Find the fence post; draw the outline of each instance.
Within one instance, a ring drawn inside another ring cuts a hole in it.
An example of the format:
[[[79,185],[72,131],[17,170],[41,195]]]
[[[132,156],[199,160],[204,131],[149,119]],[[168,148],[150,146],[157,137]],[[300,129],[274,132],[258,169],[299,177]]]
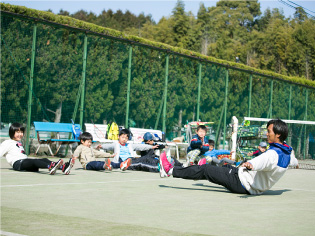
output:
[[[80,113],[80,124],[82,130],[83,128],[83,124],[84,110],[85,92],[85,87],[86,71],[87,53],[87,36],[85,33],[84,41],[84,45],[83,62],[82,80],[81,100]]]
[[[304,125],[304,146],[303,155],[303,159],[306,159],[306,154],[307,156],[308,151],[307,149],[308,145],[306,145],[307,141],[306,129],[306,125]],[[305,112],[304,119],[306,122],[307,118],[308,102],[308,90],[306,87],[305,91],[306,89],[305,105]]]
[[[132,45],[130,45],[129,49],[129,53],[128,70],[128,74],[127,95],[126,110],[125,127],[127,130],[129,127],[129,121],[128,123],[129,117],[129,112],[130,96],[130,90],[131,78],[131,74],[132,58]]]
[[[161,99],[158,113],[154,129],[157,130],[158,125],[159,121],[162,111],[164,101],[165,91],[165,89],[163,92],[162,99]]]
[[[30,137],[31,116],[32,102],[33,84],[34,70],[35,62],[36,44],[37,29],[37,25],[35,24],[34,23],[33,34],[32,50],[31,61],[31,65],[30,78],[29,89],[28,108],[27,128],[26,133],[26,142],[25,146],[26,150],[26,154],[29,155],[30,151],[30,145],[29,141]]]
[[[288,120],[292,119],[291,118],[291,114],[292,98],[292,85],[290,85],[289,98],[289,106],[288,110],[289,108],[288,115]],[[291,134],[288,138],[289,145],[290,143],[291,145],[291,140],[292,132]],[[291,131],[291,124],[288,124],[289,132],[289,133],[290,135],[290,133]]]
[[[250,78],[249,83],[250,81],[249,86],[249,96],[248,111],[248,117],[252,116],[251,115],[251,106],[252,92],[252,74],[250,74]]]
[[[289,105],[288,118],[290,121],[291,117],[291,113],[292,99],[292,85],[290,85],[289,98]]]
[[[269,113],[268,111],[269,115],[268,118],[270,118],[271,120],[272,116],[272,107],[273,93],[273,80],[271,80],[270,89],[270,98],[269,109]]]
[[[197,106],[197,119],[195,120],[199,121],[200,104],[200,99],[201,83],[201,79],[202,65],[203,64],[199,63],[199,78],[198,87],[198,91]]]
[[[169,54],[167,54],[166,57],[165,74],[165,80],[164,97],[164,102],[163,117],[163,121],[162,130],[166,135],[166,115],[167,99],[167,90],[168,82],[169,66]]]
[[[220,133],[221,127],[221,123],[224,112],[224,106],[223,104],[222,109],[219,122],[217,127],[215,141],[215,146],[218,150],[219,148],[220,142],[219,138],[220,140]]]
[[[225,145],[226,133],[226,126],[227,120],[226,122],[227,116],[227,107],[228,91],[229,76],[229,72],[227,67],[226,71],[226,75],[225,88],[225,92],[224,109],[224,125],[223,129],[224,127],[223,136],[224,134],[223,141],[223,149],[225,149]]]

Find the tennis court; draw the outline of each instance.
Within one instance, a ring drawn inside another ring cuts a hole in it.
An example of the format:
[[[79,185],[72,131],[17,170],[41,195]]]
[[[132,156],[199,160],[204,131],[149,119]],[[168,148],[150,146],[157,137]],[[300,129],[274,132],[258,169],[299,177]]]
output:
[[[260,196],[251,196],[228,193],[223,187],[205,181],[194,181],[171,178],[160,178],[159,174],[155,173],[115,170],[108,172],[85,171],[77,161],[69,176],[62,175],[60,171],[51,177],[44,169],[40,173],[20,172],[13,171],[5,159],[1,159],[1,235],[8,235],[314,235],[315,229],[314,221],[315,211],[315,170],[289,169],[284,177],[270,190]]]

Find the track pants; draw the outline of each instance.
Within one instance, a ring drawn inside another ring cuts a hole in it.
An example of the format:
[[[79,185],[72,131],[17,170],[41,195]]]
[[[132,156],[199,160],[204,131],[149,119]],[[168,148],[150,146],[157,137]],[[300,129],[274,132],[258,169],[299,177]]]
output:
[[[52,161],[46,158],[41,158],[43,159],[23,159],[15,161],[13,165],[13,169],[17,171],[23,171],[38,172],[39,170],[39,168],[48,169]]]
[[[151,172],[159,172],[159,168],[158,163],[159,165],[159,159],[155,157],[154,151],[152,148],[147,154],[141,157],[137,158],[132,158],[132,162],[128,170],[144,171]],[[182,166],[182,163],[175,159],[173,159],[174,161],[174,165],[177,166]]]
[[[145,155],[145,156],[137,158],[132,158],[132,162],[130,166],[129,165],[128,170],[144,171],[151,172],[158,172],[158,166],[159,160],[148,155]]]
[[[229,165],[222,166],[222,167],[209,164],[206,164],[201,166],[197,165],[193,165],[188,167],[181,167],[175,166],[173,170],[173,177],[178,178],[198,180],[206,179],[211,182],[225,187],[230,191],[234,193],[249,194],[247,190],[243,187],[238,176],[238,169]]]
[[[88,163],[87,162],[86,169],[87,170],[94,170],[96,171],[101,170],[105,170],[104,166],[105,162],[103,161],[92,161]]]

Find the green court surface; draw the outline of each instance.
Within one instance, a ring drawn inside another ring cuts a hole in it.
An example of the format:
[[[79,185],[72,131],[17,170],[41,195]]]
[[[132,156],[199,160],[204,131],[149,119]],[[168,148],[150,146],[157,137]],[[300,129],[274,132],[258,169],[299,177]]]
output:
[[[254,196],[235,194],[229,192],[222,187],[203,180],[197,181],[169,178],[162,178],[156,173],[117,170],[101,172],[83,170],[77,161],[69,176],[62,175],[61,170],[51,177],[45,169],[38,173],[22,172],[13,171],[5,159],[1,159],[1,235],[8,235],[314,235],[315,229],[315,170],[289,169],[283,178],[270,190],[260,196]]]

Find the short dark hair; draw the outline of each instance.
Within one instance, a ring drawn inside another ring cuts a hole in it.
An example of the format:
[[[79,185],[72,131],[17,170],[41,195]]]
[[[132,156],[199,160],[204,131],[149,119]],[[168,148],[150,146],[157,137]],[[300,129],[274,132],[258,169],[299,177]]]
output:
[[[23,125],[19,123],[12,123],[9,129],[9,135],[11,139],[14,139],[15,132],[18,131],[22,131],[24,135],[25,127],[23,127]]]
[[[214,146],[215,146],[215,144],[214,140],[210,139],[209,138],[208,143],[209,145]]]
[[[93,137],[92,134],[91,134],[88,132],[83,132],[82,134],[81,132],[79,139],[80,137],[80,143],[81,141],[86,142],[84,141],[89,140],[93,141]]]
[[[287,124],[283,121],[279,119],[272,119],[274,120],[270,120],[267,124],[267,129],[272,123],[273,125],[273,132],[280,135],[279,138],[280,142],[282,142],[283,143],[286,139],[288,135],[288,128]]]
[[[201,129],[207,131],[207,127],[204,125],[198,125],[197,127],[197,131],[199,131]]]
[[[119,136],[124,135],[122,134],[127,134],[128,139],[130,137],[130,133],[129,129],[121,129],[119,132]]]

